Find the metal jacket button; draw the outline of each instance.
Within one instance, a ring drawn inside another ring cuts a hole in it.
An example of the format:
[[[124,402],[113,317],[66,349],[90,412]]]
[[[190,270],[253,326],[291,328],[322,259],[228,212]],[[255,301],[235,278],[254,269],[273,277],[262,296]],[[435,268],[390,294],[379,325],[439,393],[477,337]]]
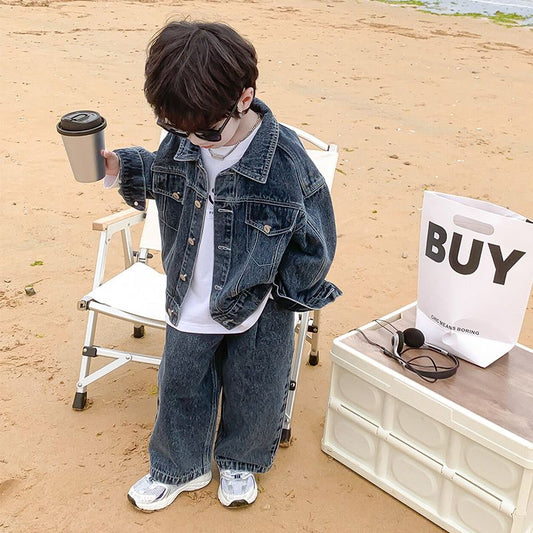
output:
[[[269,234],[271,230],[271,226],[269,225],[264,225],[264,226],[263,230],[264,228],[265,233]]]
[[[195,200],[194,205],[195,203],[196,208],[200,208],[202,204],[201,203],[199,200]]]
[[[195,239],[190,237],[188,239],[188,244],[192,246],[196,245],[195,244]]]
[[[186,281],[187,279],[187,275],[182,273],[181,275],[180,273],[180,278],[182,281]]]
[[[172,195],[173,198],[177,200],[181,199],[180,198],[180,193],[178,192],[174,192]]]

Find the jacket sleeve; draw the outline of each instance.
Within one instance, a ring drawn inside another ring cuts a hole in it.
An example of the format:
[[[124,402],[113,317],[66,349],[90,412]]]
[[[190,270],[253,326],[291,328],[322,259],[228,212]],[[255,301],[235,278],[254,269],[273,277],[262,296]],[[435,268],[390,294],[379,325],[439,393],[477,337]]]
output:
[[[156,156],[157,152],[150,152],[140,147],[122,149],[114,150],[120,161],[119,186],[119,192],[123,197],[127,204],[139,210],[144,211],[146,207],[146,198],[153,199],[152,186],[152,175],[151,168]]]
[[[334,256],[336,245],[336,231],[332,203],[328,189],[325,183],[304,200],[304,208],[303,220],[295,231],[283,256],[275,279],[272,295],[283,307],[296,312],[302,312],[321,308],[341,295],[342,291],[332,283],[325,280]]]

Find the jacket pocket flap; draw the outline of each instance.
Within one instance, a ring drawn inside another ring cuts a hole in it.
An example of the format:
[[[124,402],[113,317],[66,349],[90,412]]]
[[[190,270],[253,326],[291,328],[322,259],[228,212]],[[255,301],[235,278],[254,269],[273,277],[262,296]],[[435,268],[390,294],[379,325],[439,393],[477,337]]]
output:
[[[171,198],[181,203],[183,202],[183,198],[185,193],[186,179],[182,175],[167,174],[154,171],[153,178],[153,189],[154,193],[158,193]]]
[[[248,202],[246,206],[246,224],[247,224],[257,229],[267,236],[274,236],[291,231],[295,225],[298,213],[298,209],[289,207],[255,202]]]

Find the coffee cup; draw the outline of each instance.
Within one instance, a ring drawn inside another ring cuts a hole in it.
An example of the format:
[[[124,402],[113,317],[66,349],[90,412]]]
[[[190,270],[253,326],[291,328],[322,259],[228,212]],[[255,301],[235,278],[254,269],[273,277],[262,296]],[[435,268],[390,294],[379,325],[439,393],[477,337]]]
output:
[[[104,130],[107,125],[106,121],[98,112],[87,110],[81,110],[65,114],[57,125],[57,130],[61,135],[74,177],[79,182],[88,183],[97,181],[105,177],[105,161],[101,154],[101,150],[105,148]]]

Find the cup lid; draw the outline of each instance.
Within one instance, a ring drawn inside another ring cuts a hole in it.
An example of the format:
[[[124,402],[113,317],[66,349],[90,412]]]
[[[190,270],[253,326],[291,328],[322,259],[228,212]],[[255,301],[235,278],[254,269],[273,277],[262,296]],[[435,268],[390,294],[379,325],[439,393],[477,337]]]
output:
[[[98,112],[89,110],[82,110],[78,111],[75,111],[65,114],[61,119],[57,127],[59,131],[72,132],[86,132],[90,130],[98,131],[106,127],[106,120]]]

